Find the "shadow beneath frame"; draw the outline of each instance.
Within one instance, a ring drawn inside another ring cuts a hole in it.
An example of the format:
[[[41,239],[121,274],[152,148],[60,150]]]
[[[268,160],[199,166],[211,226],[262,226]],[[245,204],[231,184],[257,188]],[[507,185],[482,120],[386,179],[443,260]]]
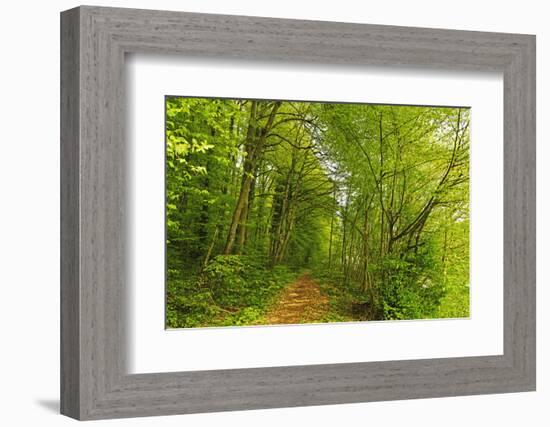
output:
[[[45,409],[51,412],[58,414],[60,413],[60,403],[58,399],[36,399],[35,403]]]

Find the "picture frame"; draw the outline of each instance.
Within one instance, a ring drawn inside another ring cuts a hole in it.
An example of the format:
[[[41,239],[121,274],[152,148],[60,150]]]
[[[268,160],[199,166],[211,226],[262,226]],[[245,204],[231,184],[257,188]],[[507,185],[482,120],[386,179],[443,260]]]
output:
[[[373,401],[529,391],[536,388],[535,262],[535,36],[525,35],[264,18],[82,6],[61,13],[61,414],[82,420],[333,404]],[[125,293],[128,274],[126,208],[126,176],[124,59],[127,53],[171,54],[204,57],[293,61],[297,63],[423,67],[452,70],[502,71],[504,82],[504,258],[503,355],[488,356],[294,366],[167,373],[127,374],[125,353],[127,337]]]

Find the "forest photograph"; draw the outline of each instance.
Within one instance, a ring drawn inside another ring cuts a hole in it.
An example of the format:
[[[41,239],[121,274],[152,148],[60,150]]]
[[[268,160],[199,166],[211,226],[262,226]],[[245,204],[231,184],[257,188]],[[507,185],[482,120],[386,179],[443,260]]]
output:
[[[470,227],[469,198],[470,108],[450,107],[246,99],[204,98],[165,96],[165,184],[166,254],[165,314],[166,328],[180,328],[459,318],[470,317]]]

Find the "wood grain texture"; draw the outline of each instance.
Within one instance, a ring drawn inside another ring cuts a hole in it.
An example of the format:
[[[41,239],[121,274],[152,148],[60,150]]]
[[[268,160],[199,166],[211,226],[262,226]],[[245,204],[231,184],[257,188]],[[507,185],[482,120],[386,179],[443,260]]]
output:
[[[62,370],[61,387],[62,413],[78,419],[95,419],[313,405],[535,390],[535,36],[355,24],[92,7],[85,6],[62,13],[62,139],[61,144],[62,180]],[[126,161],[124,55],[128,53],[174,54],[192,57],[235,58],[247,60],[290,61],[295,67],[308,63],[345,66],[382,65],[504,72],[504,355],[497,356],[244,369],[129,375],[125,367],[126,351],[125,297],[128,283],[126,206],[127,168]]]
[[[80,365],[79,327],[80,323],[79,269],[79,126],[79,102],[80,86],[79,77],[79,13],[77,9],[66,12],[61,22],[61,109],[60,113],[61,121],[60,135],[61,139],[60,155],[61,173],[61,204],[60,209],[61,219],[61,275],[61,335],[60,339],[61,371],[60,383],[61,389],[61,412],[73,417],[78,417],[80,413],[80,383],[79,379]]]

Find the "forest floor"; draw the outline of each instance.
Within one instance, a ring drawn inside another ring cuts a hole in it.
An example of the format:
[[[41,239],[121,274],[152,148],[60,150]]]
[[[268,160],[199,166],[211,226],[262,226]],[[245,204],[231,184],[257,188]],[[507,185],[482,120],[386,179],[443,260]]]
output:
[[[302,274],[292,283],[283,289],[278,298],[266,315],[265,320],[265,324],[287,324],[310,323],[321,322],[329,310],[329,300],[327,296],[322,294],[318,283],[307,272]]]

